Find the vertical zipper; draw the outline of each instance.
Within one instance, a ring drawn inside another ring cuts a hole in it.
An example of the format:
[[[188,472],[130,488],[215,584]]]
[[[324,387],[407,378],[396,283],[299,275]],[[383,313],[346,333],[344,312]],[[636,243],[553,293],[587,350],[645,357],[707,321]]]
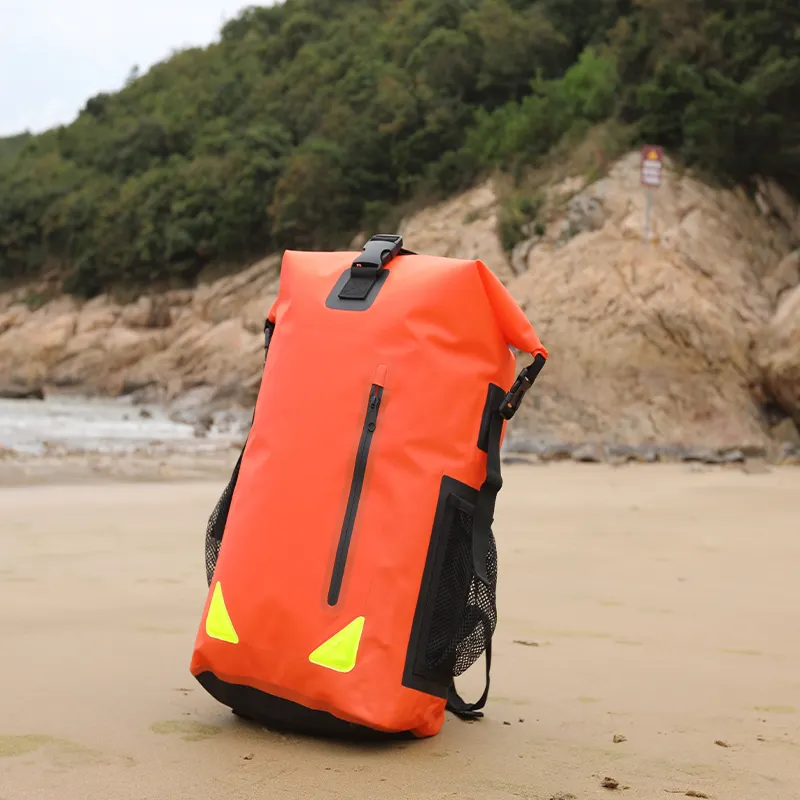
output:
[[[370,390],[365,418],[358,447],[350,490],[334,563],[327,601],[330,606],[334,606],[338,603],[351,540],[363,486],[372,438],[376,428],[383,391],[383,380],[386,370],[382,367],[378,371]]]

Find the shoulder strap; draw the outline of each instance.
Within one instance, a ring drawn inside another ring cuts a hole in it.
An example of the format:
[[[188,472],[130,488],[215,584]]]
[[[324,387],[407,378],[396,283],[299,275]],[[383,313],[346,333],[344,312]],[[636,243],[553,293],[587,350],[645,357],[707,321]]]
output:
[[[487,561],[497,496],[503,484],[501,470],[500,448],[504,421],[511,419],[518,409],[525,394],[535,381],[545,362],[544,356],[537,355],[532,364],[524,368],[499,407],[491,412],[487,441],[487,458],[486,477],[479,491],[474,510],[472,535],[473,559],[473,571],[478,580],[488,586]],[[484,716],[481,710],[488,699],[491,663],[491,638],[489,635],[485,652],[486,679],[483,693],[478,700],[470,704],[466,703],[457,692],[454,681],[450,684],[446,708],[463,719],[472,719]],[[485,617],[482,622],[487,635],[490,628],[488,621]]]
[[[234,490],[236,486],[243,456],[247,445],[254,421],[255,411],[254,407],[250,425],[228,483],[219,502],[212,515],[212,519],[216,519],[216,524],[211,526],[211,537],[221,543]],[[264,328],[264,362],[266,363],[270,344],[275,328],[275,323],[266,318]]]

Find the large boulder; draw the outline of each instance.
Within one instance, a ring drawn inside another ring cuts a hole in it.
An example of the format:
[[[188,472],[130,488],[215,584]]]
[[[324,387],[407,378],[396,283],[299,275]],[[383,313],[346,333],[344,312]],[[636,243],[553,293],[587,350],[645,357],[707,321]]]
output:
[[[24,387],[33,387],[42,385],[75,333],[77,320],[77,314],[71,301],[64,299],[48,304],[32,312],[19,306],[11,306],[3,315],[5,319],[0,321],[0,374],[6,382]]]
[[[780,261],[775,269],[769,272],[765,277],[762,283],[763,289],[766,293],[771,303],[775,306],[782,300],[784,294],[800,284],[800,250],[796,250]]]
[[[173,290],[160,295],[145,295],[123,306],[108,296],[100,296],[80,305],[70,298],[58,298],[32,311],[18,294],[0,295],[0,369],[6,394],[14,397],[41,393],[41,385],[90,393],[112,394],[144,392],[149,399],[169,399],[194,386],[208,386],[234,400],[251,401],[263,364],[263,322],[276,296],[280,259],[272,256],[241,272],[199,286],[193,290]]]
[[[643,243],[625,239],[614,227],[576,237],[569,245],[531,262],[530,271],[509,286],[532,320],[551,356],[537,384],[534,403],[528,403],[514,426],[543,439],[573,441],[595,440],[630,445],[649,443],[698,445],[707,447],[766,446],[766,435],[748,387],[757,378],[749,358],[750,341],[762,321],[737,298],[734,282],[727,286],[695,270],[676,253],[644,247]]]
[[[757,339],[756,356],[759,365],[763,372],[765,386],[783,410],[800,425],[800,285],[784,294],[775,314]]]

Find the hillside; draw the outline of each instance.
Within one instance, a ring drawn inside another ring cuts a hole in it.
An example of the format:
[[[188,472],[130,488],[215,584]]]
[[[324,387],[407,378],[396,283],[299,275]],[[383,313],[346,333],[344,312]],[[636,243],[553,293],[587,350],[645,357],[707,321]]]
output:
[[[190,286],[199,275],[245,263],[285,247],[342,246],[357,230],[391,227],[404,203],[446,196],[498,168],[518,177],[569,149],[594,126],[598,143],[597,169],[645,138],[662,144],[682,163],[696,166],[718,181],[754,186],[756,178],[775,179],[794,196],[800,195],[800,13],[794,0],[603,0],[288,0],[284,4],[247,10],[223,27],[218,44],[177,54],[117,92],[92,97],[74,123],[26,140],[20,152],[0,159],[0,281],[17,284],[47,274],[70,291],[89,297],[113,287]],[[501,244],[514,245],[513,229]]]
[[[548,458],[677,458],[726,461],[746,454],[800,460],[800,380],[800,250],[800,208],[775,183],[763,182],[753,200],[740,189],[718,190],[667,163],[664,186],[655,194],[652,243],[646,248],[642,240],[644,194],[638,183],[638,153],[632,152],[611,165],[605,178],[589,183],[578,173],[539,186],[537,224],[524,226],[512,256],[506,258],[499,233],[507,208],[492,180],[408,216],[399,226],[408,246],[419,252],[485,259],[524,307],[551,353],[550,362],[512,426],[509,446]],[[264,316],[277,292],[279,257],[270,257],[239,273],[189,289],[150,293],[126,305],[105,294],[86,302],[60,296],[42,305],[35,286],[0,295],[0,376],[22,390],[38,389],[132,396],[135,400],[169,402],[179,415],[198,418],[216,409],[240,408],[246,424],[261,376]]]
[[[30,134],[24,133],[13,136],[0,137],[0,162],[14,159],[24,150],[25,146],[30,138]]]

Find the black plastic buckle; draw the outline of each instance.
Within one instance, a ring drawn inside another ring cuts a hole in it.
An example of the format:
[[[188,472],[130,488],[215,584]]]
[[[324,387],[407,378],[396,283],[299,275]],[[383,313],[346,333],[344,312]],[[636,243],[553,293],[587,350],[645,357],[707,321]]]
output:
[[[504,399],[499,410],[502,417],[507,420],[511,419],[519,408],[525,395],[535,381],[544,365],[546,360],[543,355],[537,353],[533,362],[522,370]]]
[[[368,240],[361,253],[352,263],[351,267],[378,272],[392,259],[398,255],[403,245],[403,238],[398,235],[375,235]]]

